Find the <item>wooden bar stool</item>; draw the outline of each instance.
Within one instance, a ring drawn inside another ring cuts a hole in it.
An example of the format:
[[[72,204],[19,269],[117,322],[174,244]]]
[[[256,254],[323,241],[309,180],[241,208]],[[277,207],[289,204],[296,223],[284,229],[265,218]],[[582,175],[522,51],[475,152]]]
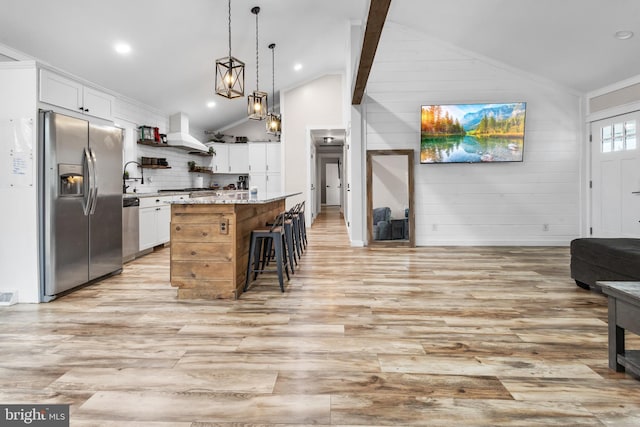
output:
[[[281,291],[284,292],[284,286],[283,269],[287,276],[287,280],[290,280],[285,248],[285,242],[284,221],[285,213],[281,213],[277,217],[273,224],[267,228],[254,229],[251,233],[249,254],[245,284],[243,291],[247,291],[251,280],[251,276],[254,275],[253,280],[257,278],[257,273],[270,272],[277,272]],[[270,257],[271,247],[273,247],[277,264],[275,269],[266,269],[266,260]]]

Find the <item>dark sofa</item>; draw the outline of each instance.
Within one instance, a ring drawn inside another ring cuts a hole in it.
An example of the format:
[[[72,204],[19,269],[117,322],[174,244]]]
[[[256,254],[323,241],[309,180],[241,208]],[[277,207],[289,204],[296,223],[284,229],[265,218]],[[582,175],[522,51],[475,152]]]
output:
[[[572,241],[570,246],[571,260],[571,276],[581,288],[602,291],[596,283],[598,281],[640,281],[640,239],[624,238],[580,238]]]

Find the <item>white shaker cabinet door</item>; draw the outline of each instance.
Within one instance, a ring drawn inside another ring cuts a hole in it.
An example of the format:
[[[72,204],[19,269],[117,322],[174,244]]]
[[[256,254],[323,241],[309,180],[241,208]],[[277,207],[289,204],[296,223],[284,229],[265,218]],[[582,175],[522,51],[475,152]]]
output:
[[[249,172],[248,144],[244,143],[229,145],[229,159],[230,173],[245,174]]]
[[[83,105],[85,114],[106,119],[106,120],[113,121],[113,112],[115,97],[100,91],[88,87],[84,87],[83,94]]]
[[[281,143],[267,143],[265,151],[266,155],[267,173],[281,173]]]
[[[62,107],[71,110],[79,112],[83,112],[82,100],[83,98],[83,85],[77,82],[61,76],[48,70],[42,69],[40,72],[40,83],[39,100],[42,102]]]
[[[156,245],[157,237],[157,222],[156,207],[148,207],[150,208],[139,209],[139,250],[144,250],[152,247]]]
[[[213,173],[229,173],[229,145],[222,143],[216,143],[212,145],[216,152],[216,154],[213,159]]]

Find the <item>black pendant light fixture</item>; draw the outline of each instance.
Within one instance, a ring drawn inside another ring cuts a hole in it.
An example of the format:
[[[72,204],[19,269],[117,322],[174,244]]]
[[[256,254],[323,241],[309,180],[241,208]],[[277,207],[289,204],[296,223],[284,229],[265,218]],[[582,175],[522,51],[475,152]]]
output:
[[[233,57],[231,51],[231,0],[228,0],[228,16],[229,52],[228,57],[221,58],[216,61],[216,79],[215,90],[218,95],[231,99],[244,96],[244,73],[245,63]]]
[[[281,132],[281,115],[275,113],[275,54],[275,43],[273,43],[268,46],[272,53],[272,98],[271,105],[272,103],[271,111],[267,114],[266,127],[266,133],[278,136]]]
[[[258,15],[261,8],[256,6],[251,9],[251,13],[255,14],[256,18],[256,89],[252,94],[248,96],[248,115],[250,119],[258,120],[262,120],[266,117],[268,108],[267,97],[267,93],[259,90],[259,55],[258,22]]]

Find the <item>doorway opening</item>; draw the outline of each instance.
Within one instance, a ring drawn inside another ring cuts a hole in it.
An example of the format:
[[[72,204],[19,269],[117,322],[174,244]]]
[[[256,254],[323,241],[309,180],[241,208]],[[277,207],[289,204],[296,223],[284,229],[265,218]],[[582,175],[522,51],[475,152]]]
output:
[[[311,206],[310,205],[313,220],[327,207],[337,208],[344,219],[346,208],[345,163],[345,149],[346,133],[345,129],[323,128],[323,129],[310,129],[311,149],[310,174],[311,181],[309,198]]]

